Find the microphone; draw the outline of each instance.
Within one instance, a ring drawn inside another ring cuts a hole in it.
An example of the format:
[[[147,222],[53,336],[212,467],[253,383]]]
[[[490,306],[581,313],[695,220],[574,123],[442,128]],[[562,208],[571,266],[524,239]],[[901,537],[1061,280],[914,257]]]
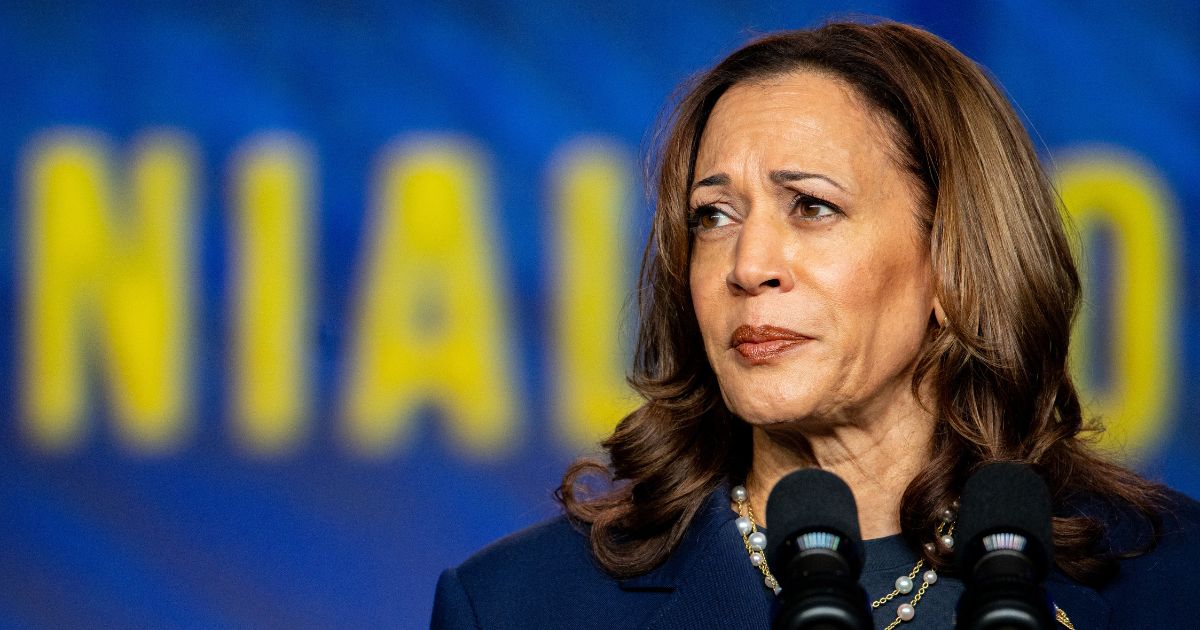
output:
[[[1006,461],[983,466],[969,478],[964,488],[960,503],[957,537],[966,544],[956,546],[956,564],[964,577],[965,587],[957,608],[956,628],[975,630],[1047,630],[1054,627],[1054,616],[1049,598],[1041,583],[1046,576],[1053,553],[1051,543],[1051,503],[1048,490],[1042,478],[1027,466]]]
[[[771,534],[768,538],[768,561],[781,588],[779,603],[772,624],[773,630],[867,630],[872,624],[866,593],[858,582],[863,564],[864,556],[855,501],[849,488],[837,475],[818,469],[803,469],[788,474],[775,485],[767,499],[767,521]]]

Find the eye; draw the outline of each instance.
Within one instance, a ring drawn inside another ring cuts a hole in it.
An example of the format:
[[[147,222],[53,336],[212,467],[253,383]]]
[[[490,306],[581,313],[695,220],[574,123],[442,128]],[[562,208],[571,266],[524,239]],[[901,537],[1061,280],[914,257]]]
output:
[[[800,194],[793,201],[793,211],[799,218],[811,220],[817,220],[840,214],[841,210],[836,205],[816,197],[804,194]]]
[[[693,230],[704,231],[711,230],[731,224],[733,221],[730,216],[713,205],[703,205],[694,209],[690,214],[689,221],[689,225]]]

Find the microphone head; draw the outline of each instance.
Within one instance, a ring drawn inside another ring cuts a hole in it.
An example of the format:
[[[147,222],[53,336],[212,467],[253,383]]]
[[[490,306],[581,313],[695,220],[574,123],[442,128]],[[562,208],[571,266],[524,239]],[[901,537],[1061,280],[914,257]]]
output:
[[[996,534],[1016,534],[1026,539],[1022,550],[1034,563],[1035,578],[1039,581],[1045,577],[1050,560],[1053,556],[1051,528],[1051,502],[1048,489],[1042,478],[1028,466],[1011,462],[997,462],[982,467],[971,476],[966,483],[962,494],[955,536],[962,543],[955,546],[956,564],[968,575],[972,569],[971,564],[980,557],[984,538]],[[992,538],[988,544],[1013,544],[1012,539]]]
[[[782,478],[770,492],[766,508],[768,535],[767,560],[774,567],[782,567],[784,563],[780,556],[780,551],[786,541],[798,534],[817,531],[833,533],[843,538],[840,544],[852,547],[845,555],[850,562],[858,564],[850,568],[856,578],[861,569],[863,554],[856,504],[851,489],[834,473],[814,468],[794,471]]]

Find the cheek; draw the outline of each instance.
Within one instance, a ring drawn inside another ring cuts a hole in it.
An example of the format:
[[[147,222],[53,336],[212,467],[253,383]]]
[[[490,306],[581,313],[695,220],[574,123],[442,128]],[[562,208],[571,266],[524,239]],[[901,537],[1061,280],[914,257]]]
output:
[[[716,318],[722,310],[718,303],[721,297],[720,289],[723,285],[723,279],[719,276],[717,267],[714,263],[713,256],[699,252],[694,252],[689,268],[689,287],[694,310],[700,327],[703,332],[707,333],[708,329],[717,324]]]
[[[712,256],[698,256],[693,258],[689,271],[689,288],[694,312],[701,336],[702,347],[710,365],[714,371],[721,372],[722,352],[730,334],[727,319],[731,311],[728,291],[725,282],[725,273],[721,270],[720,262]]]
[[[856,327],[870,317],[870,313],[879,308],[881,297],[891,280],[883,278],[891,275],[891,271],[880,267],[886,262],[876,261],[875,256],[861,242],[841,244],[837,247],[813,248],[800,259],[806,262],[797,269],[797,291],[805,295],[809,304],[808,315],[827,319],[829,324],[836,328]]]
[[[861,299],[858,312],[869,315],[870,319],[862,322],[862,328],[871,330],[873,334],[868,335],[875,345],[883,345],[881,352],[903,358],[916,352],[927,335],[929,314],[932,307],[932,296],[929,290],[928,271],[920,268],[916,259],[896,261],[877,272],[877,282],[867,284],[857,297]]]
[[[884,338],[896,341],[924,331],[927,321],[926,309],[932,306],[929,278],[929,266],[916,246],[907,245],[898,248],[895,239],[882,239],[869,245],[860,244],[853,248],[845,248],[842,252],[858,252],[853,256],[844,256],[839,261],[812,272],[816,274],[814,286],[820,287],[839,328],[860,342],[871,343],[872,339]]]

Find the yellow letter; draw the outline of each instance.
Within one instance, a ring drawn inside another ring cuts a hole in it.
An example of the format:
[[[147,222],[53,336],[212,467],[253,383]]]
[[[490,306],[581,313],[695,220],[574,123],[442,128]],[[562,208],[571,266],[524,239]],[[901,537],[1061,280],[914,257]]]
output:
[[[192,160],[185,142],[175,136],[160,133],[146,137],[134,151],[128,187],[119,185],[112,172],[113,166],[101,142],[85,132],[61,132],[43,138],[32,146],[23,172],[25,269],[24,313],[25,407],[30,438],[43,449],[61,451],[77,446],[83,438],[87,413],[88,359],[97,350],[108,368],[107,382],[118,440],[136,452],[160,452],[179,444],[189,403],[189,372],[191,322]]]
[[[240,151],[233,162],[231,212],[235,224],[230,240],[236,277],[231,295],[233,319],[233,394],[236,434],[241,446],[254,453],[278,455],[296,447],[304,436],[310,402],[310,370],[309,288],[312,278],[309,258],[313,171],[310,151],[296,138],[281,134],[254,138]]]
[[[1080,257],[1085,278],[1085,299],[1072,349],[1072,368],[1084,402],[1107,423],[1102,444],[1135,457],[1153,446],[1162,433],[1174,387],[1176,361],[1173,338],[1176,331],[1177,228],[1169,192],[1149,167],[1127,156],[1109,152],[1079,154],[1061,164],[1058,179],[1064,205],[1078,227],[1083,243],[1092,231],[1105,227],[1112,236],[1111,278],[1087,278],[1088,251]],[[1109,304],[1111,339],[1096,339],[1097,314],[1088,305],[1096,302],[1095,283],[1108,281],[1113,302]],[[1109,343],[1111,360],[1111,384],[1105,391],[1086,377],[1086,366],[1096,361],[1094,344]]]
[[[580,140],[559,151],[553,163],[553,195],[550,214],[555,220],[556,255],[552,264],[556,279],[556,415],[571,447],[579,448],[595,447],[598,440],[611,432],[617,422],[638,405],[638,399],[624,380],[629,358],[620,334],[624,322],[621,309],[629,296],[628,265],[631,260],[626,245],[633,236],[627,228],[633,223],[631,185],[635,179],[627,157],[615,144],[594,140]]]
[[[424,403],[440,409],[457,442],[477,454],[497,454],[515,438],[515,398],[507,368],[512,363],[507,313],[502,302],[508,283],[488,240],[496,237],[492,223],[497,212],[487,194],[487,176],[475,151],[452,139],[435,138],[400,146],[387,154],[376,177],[364,278],[360,283],[356,333],[345,390],[345,432],[354,449],[379,456],[396,447],[410,432],[414,417]]]

